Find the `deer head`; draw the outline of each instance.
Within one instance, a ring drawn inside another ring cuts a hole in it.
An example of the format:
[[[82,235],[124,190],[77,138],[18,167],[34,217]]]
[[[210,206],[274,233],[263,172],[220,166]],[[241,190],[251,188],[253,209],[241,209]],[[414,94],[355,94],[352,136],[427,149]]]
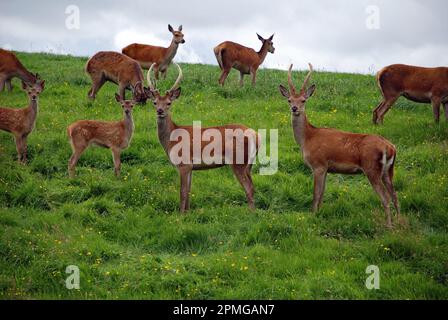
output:
[[[257,33],[258,39],[263,43],[263,47],[265,44],[267,47],[267,51],[273,54],[275,51],[275,49],[273,45],[273,40],[274,34],[270,37],[267,39],[265,39],[262,37]]]
[[[34,83],[30,83],[22,81],[22,87],[25,92],[26,90],[26,92],[28,96],[32,101],[36,101],[40,93],[44,90],[45,84],[45,80],[40,79],[40,77],[37,73],[34,75],[35,81]]]
[[[176,32],[171,25],[168,25],[168,29],[173,35],[173,41],[177,44],[185,43],[184,36],[185,35],[181,32],[182,30],[182,26],[181,24]]]
[[[288,99],[288,102],[290,106],[292,114],[297,116],[304,112],[305,112],[305,104],[309,97],[311,97],[314,92],[316,87],[314,84],[308,87],[307,86],[311,76],[313,69],[312,65],[309,63],[310,70],[305,79],[299,93],[297,93],[294,85],[292,81],[292,69],[293,65],[291,64],[288,71],[288,78],[289,90],[282,85],[279,86],[280,92],[284,97]]]
[[[116,101],[121,104],[122,107],[124,112],[126,115],[130,115],[132,112],[133,108],[137,102],[134,100],[122,100],[118,94],[116,92],[115,97]]]
[[[149,89],[145,89],[148,100],[149,98],[153,103],[157,113],[157,118],[162,118],[166,117],[173,101],[179,97],[181,93],[181,89],[179,85],[182,79],[182,71],[179,65],[175,63],[179,71],[178,77],[175,83],[170,90],[166,91],[165,95],[161,95],[157,89],[155,84],[151,81],[151,73],[153,68],[155,64],[153,63],[148,71],[147,76],[147,80],[149,85]]]

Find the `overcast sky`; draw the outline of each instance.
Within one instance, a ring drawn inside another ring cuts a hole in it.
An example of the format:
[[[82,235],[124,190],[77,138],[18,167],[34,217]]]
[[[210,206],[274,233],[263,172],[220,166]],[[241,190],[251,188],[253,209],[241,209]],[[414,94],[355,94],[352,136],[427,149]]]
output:
[[[216,64],[212,48],[224,40],[231,40],[259,50],[261,44],[256,35],[256,31],[266,38],[274,33],[275,55],[268,55],[263,66],[269,68],[285,68],[292,62],[300,68],[305,68],[307,62],[312,62],[315,68],[323,70],[368,73],[372,73],[389,64],[403,63],[427,66],[448,65],[448,0],[301,0],[289,1],[275,0],[189,0],[177,1],[157,0],[98,1],[0,0],[0,47],[21,51],[42,51],[87,56],[101,50],[119,50],[127,44],[137,42],[168,46],[172,36],[167,29],[168,22],[176,27],[182,23],[186,43],[181,45],[175,60],[181,62]],[[73,23],[66,11],[69,5],[75,5],[79,10],[79,29],[69,29],[66,25],[67,18]]]

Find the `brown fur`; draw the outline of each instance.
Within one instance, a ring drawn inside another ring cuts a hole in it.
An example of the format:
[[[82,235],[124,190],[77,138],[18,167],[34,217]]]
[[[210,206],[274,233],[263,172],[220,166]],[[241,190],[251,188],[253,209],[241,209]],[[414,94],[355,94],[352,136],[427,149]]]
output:
[[[231,125],[219,126],[208,128],[201,128],[201,133],[208,129],[216,129],[220,132],[222,139],[222,144],[221,154],[223,159],[222,164],[209,164],[203,162],[199,164],[187,164],[183,163],[179,164],[174,164],[177,168],[179,172],[181,182],[180,195],[180,212],[188,211],[190,206],[189,199],[189,195],[191,187],[192,171],[212,169],[226,165],[225,156],[225,150],[233,145],[233,158],[230,165],[236,177],[244,189],[246,194],[247,200],[250,208],[255,208],[254,201],[254,188],[251,176],[251,169],[252,165],[249,158],[250,151],[249,138],[244,138],[244,161],[240,164],[236,164],[237,146],[237,137],[225,137],[225,129],[239,129],[246,133],[255,144],[256,151],[258,151],[260,144],[258,135],[252,130],[243,125],[235,124]],[[178,142],[174,141],[170,141],[170,136],[173,131],[177,129],[183,129],[188,131],[190,139],[190,159],[193,159],[193,126],[178,126],[171,120],[170,109],[172,102],[180,96],[181,88],[174,88],[169,91],[163,96],[152,87],[147,93],[149,98],[153,101],[157,115],[158,137],[162,146],[169,157],[172,149]],[[201,152],[212,141],[201,141]],[[182,77],[180,73],[178,80]]]
[[[9,132],[14,135],[18,157],[18,161],[21,163],[26,163],[27,159],[27,136],[33,131],[38,113],[38,96],[44,89],[45,81],[37,79],[35,84],[30,85],[22,81],[22,88],[27,92],[29,100],[29,106],[21,109],[0,108],[0,129]]]
[[[274,53],[275,49],[272,42],[273,34],[269,39],[264,39],[258,35],[259,39],[263,43],[260,51],[256,52],[255,50],[230,41],[223,42],[214,48],[214,53],[222,72],[219,82],[223,87],[231,68],[234,68],[240,72],[240,85],[243,86],[243,76],[246,74],[252,74],[252,84],[255,85],[256,79],[256,73],[259,67],[263,62],[268,52]]]
[[[83,152],[91,145],[95,145],[111,149],[113,157],[115,169],[115,175],[119,177],[121,166],[120,154],[122,150],[128,147],[132,138],[134,127],[132,116],[132,111],[135,101],[125,100],[124,102],[116,93],[116,100],[122,105],[124,113],[124,119],[120,121],[111,122],[88,120],[80,120],[68,126],[67,133],[72,147],[73,153],[69,161],[68,169],[70,178],[75,175],[75,168],[78,161]]]
[[[90,99],[95,99],[97,93],[107,80],[118,85],[120,97],[123,101],[125,98],[125,90],[130,88],[133,92],[133,97],[136,102],[146,102],[146,96],[144,93],[144,76],[138,62],[127,56],[116,52],[106,51],[102,51],[97,53],[88,60],[85,70],[92,80],[92,87],[89,91],[88,95]]]
[[[292,124],[295,140],[300,145],[304,161],[313,172],[314,182],[313,211],[317,211],[322,203],[327,173],[353,174],[364,173],[381,199],[386,214],[388,227],[392,225],[390,210],[390,203],[392,199],[398,216],[400,211],[398,201],[393,185],[393,174],[396,155],[396,150],[393,144],[381,136],[346,132],[328,128],[316,128],[309,123],[305,111],[305,103],[314,92],[315,86],[306,87],[313,68],[310,64],[310,71],[301,90],[298,94],[292,84],[291,76],[292,64],[288,76],[290,89],[280,86],[280,93],[288,99],[292,115]]]
[[[5,84],[9,91],[13,90],[11,82],[12,78],[17,77],[26,82],[32,84],[36,82],[36,76],[34,75],[25,68],[13,52],[5,50],[0,48],[0,92],[4,90]]]
[[[162,47],[135,43],[129,45],[122,49],[122,53],[138,61],[142,68],[149,69],[154,62],[155,66],[154,70],[156,79],[159,79],[159,72],[161,72],[165,79],[168,68],[177,52],[178,46],[181,43],[185,43],[184,35],[181,31],[183,26],[180,26],[178,31],[175,31],[169,24],[169,30],[173,35],[173,37],[170,46],[166,48]]]
[[[385,67],[377,73],[377,82],[383,96],[383,100],[373,112],[373,122],[376,124],[382,123],[384,116],[400,96],[402,96],[412,101],[422,103],[431,103],[433,107],[434,120],[439,123],[440,113],[440,103],[444,104],[445,108],[445,115],[448,121],[448,67],[428,68],[398,64]]]

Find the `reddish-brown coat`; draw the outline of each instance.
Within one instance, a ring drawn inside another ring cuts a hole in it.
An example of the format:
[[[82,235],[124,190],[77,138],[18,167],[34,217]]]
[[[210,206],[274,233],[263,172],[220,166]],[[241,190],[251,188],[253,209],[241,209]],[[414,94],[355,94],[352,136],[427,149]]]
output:
[[[102,51],[97,53],[88,60],[85,70],[92,80],[92,87],[88,94],[91,99],[95,99],[96,94],[106,81],[113,82],[119,86],[120,99],[125,99],[125,90],[129,88],[129,89],[133,90],[133,97],[136,102],[146,102],[146,96],[144,93],[144,78],[142,70],[138,62],[131,58],[120,53],[109,51]]]
[[[0,48],[0,91],[3,91],[5,84],[10,91],[12,89],[11,82],[11,78],[17,77],[28,83],[33,84],[36,80],[36,76],[34,75],[26,69],[13,52],[6,50]]]
[[[448,119],[448,67],[428,68],[399,64],[395,64],[386,67],[377,73],[377,81],[384,99],[373,112],[373,120],[375,124],[382,123],[384,116],[400,96],[402,96],[412,101],[422,103],[431,103],[433,107],[434,118],[437,123],[440,117],[440,104],[444,104],[446,118]]]

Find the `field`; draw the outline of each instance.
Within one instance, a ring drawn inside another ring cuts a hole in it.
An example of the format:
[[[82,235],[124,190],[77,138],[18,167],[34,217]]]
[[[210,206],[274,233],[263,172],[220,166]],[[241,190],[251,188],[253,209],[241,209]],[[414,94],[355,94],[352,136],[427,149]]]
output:
[[[224,89],[217,86],[218,66],[183,65],[182,95],[172,106],[173,119],[179,124],[192,124],[192,120],[202,120],[203,127],[231,123],[242,123],[255,129],[279,129],[279,168],[275,176],[258,175],[259,165],[253,168],[257,211],[252,212],[247,208],[244,192],[228,168],[193,173],[192,210],[186,215],[178,214],[179,184],[177,171],[169,163],[156,135],[156,116],[151,103],[134,107],[135,132],[131,145],[122,155],[122,177],[114,178],[111,152],[104,148],[90,148],[78,163],[76,179],[67,178],[67,162],[71,152],[65,128],[76,119],[114,120],[123,118],[121,108],[114,100],[115,85],[106,83],[93,104],[86,99],[91,82],[83,71],[86,58],[18,53],[23,64],[46,80],[46,89],[41,95],[36,129],[28,138],[29,162],[27,166],[17,165],[15,146],[11,135],[0,131],[0,298],[5,299],[387,299],[448,299],[448,124],[443,118],[438,125],[434,124],[430,105],[419,105],[401,98],[386,116],[384,126],[372,126],[371,112],[381,99],[374,76],[316,72],[311,82],[317,85],[317,91],[307,104],[308,119],[315,125],[383,135],[396,145],[398,154],[395,183],[403,213],[393,230],[386,229],[384,214],[379,200],[364,176],[329,175],[322,209],[316,215],[310,212],[312,197],[312,177],[293,138],[287,101],[278,92],[278,84],[286,84],[286,71],[260,70],[256,88],[251,87],[249,78],[243,88],[238,87],[237,72],[232,72]],[[0,92],[0,106],[22,107],[27,104],[26,96],[15,79],[13,93]],[[365,285],[366,267],[376,264],[380,270],[380,290],[368,290]],[[65,287],[66,269],[71,264],[80,268],[80,290],[69,290]],[[158,84],[167,89],[177,75],[172,67],[167,80]],[[295,73],[296,82],[302,82],[305,72]],[[305,69],[306,60],[294,62]]]

